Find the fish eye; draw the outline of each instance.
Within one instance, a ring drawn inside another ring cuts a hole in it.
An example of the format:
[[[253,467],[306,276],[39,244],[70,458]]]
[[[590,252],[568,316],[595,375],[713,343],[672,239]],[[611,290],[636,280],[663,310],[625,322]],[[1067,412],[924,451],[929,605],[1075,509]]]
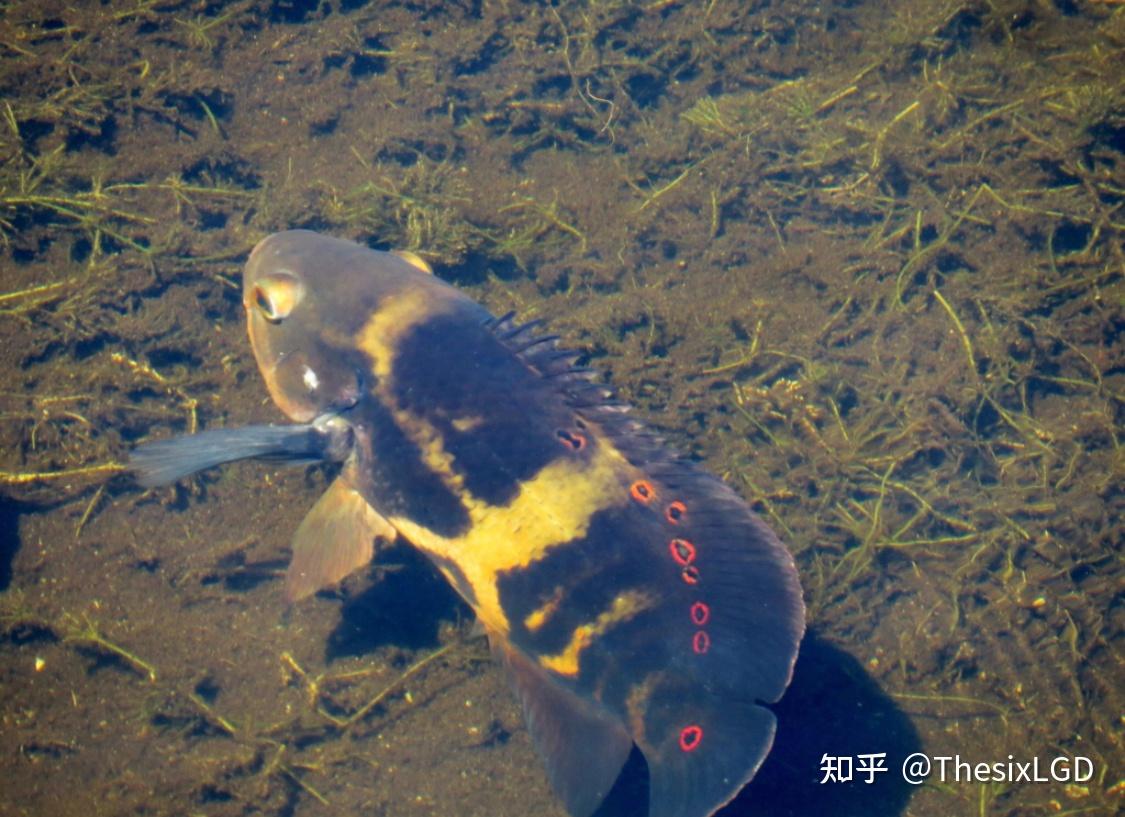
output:
[[[265,319],[272,323],[281,323],[304,298],[305,286],[299,278],[287,272],[278,272],[263,277],[261,281],[253,286],[247,305],[252,304]]]
[[[260,313],[268,320],[275,323],[279,322],[274,306],[265,289],[260,286],[255,286],[253,292],[253,300]]]

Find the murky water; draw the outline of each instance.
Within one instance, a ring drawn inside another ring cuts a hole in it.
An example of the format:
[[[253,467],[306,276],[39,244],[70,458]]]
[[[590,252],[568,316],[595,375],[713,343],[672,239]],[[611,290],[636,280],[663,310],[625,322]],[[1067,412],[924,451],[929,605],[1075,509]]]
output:
[[[460,602],[421,558],[400,547],[339,590],[286,610],[280,587],[291,532],[326,483],[323,471],[240,464],[171,488],[143,493],[117,466],[135,441],[205,427],[277,421],[244,337],[237,278],[250,246],[271,231],[299,226],[418,253],[495,312],[546,319],[664,434],[747,497],[796,554],[811,621],[770,759],[727,814],[1111,815],[1125,794],[1121,431],[1125,398],[1125,8],[1118,2],[853,4],[708,2],[586,3],[25,2],[0,7],[0,470],[0,815],[201,814],[562,815],[511,696]],[[917,751],[1001,769],[949,768],[919,787],[902,780],[902,761]],[[638,814],[644,770],[631,766],[603,815]],[[854,758],[852,783],[823,782],[829,756]],[[886,772],[861,773],[862,756],[883,753]]]

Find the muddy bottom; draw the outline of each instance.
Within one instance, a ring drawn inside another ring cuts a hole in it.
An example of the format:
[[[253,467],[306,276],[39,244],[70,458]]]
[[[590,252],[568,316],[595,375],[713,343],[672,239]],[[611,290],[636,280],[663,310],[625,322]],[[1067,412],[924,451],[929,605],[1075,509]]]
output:
[[[1125,8],[1118,3],[692,3],[146,2],[32,2],[0,9],[0,777],[0,815],[562,815],[514,699],[464,606],[429,564],[403,545],[335,589],[288,608],[282,586],[292,532],[327,484],[331,469],[241,463],[145,492],[121,468],[134,443],[205,428],[278,421],[245,340],[239,274],[251,246],[270,232],[299,226],[418,254],[495,313],[543,319],[674,446],[731,484],[795,553],[810,621],[771,757],[725,815],[1107,815],[1120,811],[1125,784],[1122,570],[1125,391],[1125,210]],[[646,768],[634,756],[599,817],[646,814]],[[1001,767],[931,775],[923,786],[903,780],[902,763],[914,752]],[[853,760],[850,783],[832,759]],[[1037,758],[1040,782],[1019,776]]]

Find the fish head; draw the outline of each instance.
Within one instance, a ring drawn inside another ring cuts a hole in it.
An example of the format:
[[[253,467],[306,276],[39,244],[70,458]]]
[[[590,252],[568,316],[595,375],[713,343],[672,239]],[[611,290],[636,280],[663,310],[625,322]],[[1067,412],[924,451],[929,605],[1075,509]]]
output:
[[[303,423],[327,413],[339,413],[353,406],[374,387],[381,371],[386,371],[395,346],[388,338],[373,337],[370,328],[373,316],[381,315],[375,334],[399,330],[435,314],[459,309],[468,311],[482,322],[489,314],[432,273],[425,261],[410,252],[380,252],[356,243],[302,230],[275,233],[262,240],[251,253],[243,275],[243,300],[252,348],[273,400],[291,418]]]
[[[357,354],[352,337],[354,326],[379,301],[381,276],[355,264],[356,245],[305,231],[289,231],[270,235],[253,249],[243,275],[243,302],[253,352],[273,400],[290,419],[305,423],[321,415],[345,411],[361,400],[371,366]]]

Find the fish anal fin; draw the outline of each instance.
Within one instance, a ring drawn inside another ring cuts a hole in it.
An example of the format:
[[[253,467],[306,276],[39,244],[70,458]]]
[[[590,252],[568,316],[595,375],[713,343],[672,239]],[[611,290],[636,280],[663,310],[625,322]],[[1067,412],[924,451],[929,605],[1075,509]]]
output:
[[[551,784],[572,817],[589,817],[610,791],[631,751],[632,739],[618,718],[571,692],[552,679],[546,670],[508,644],[502,637],[489,633],[494,652],[506,669],[509,680],[523,706],[525,721],[534,743],[545,763]]]
[[[286,575],[286,594],[288,601],[292,603],[339,582],[352,572],[369,563],[374,555],[374,539],[379,538],[391,541],[395,538],[395,530],[352,485],[345,469],[332,483],[301,522],[292,540],[292,557]]]

